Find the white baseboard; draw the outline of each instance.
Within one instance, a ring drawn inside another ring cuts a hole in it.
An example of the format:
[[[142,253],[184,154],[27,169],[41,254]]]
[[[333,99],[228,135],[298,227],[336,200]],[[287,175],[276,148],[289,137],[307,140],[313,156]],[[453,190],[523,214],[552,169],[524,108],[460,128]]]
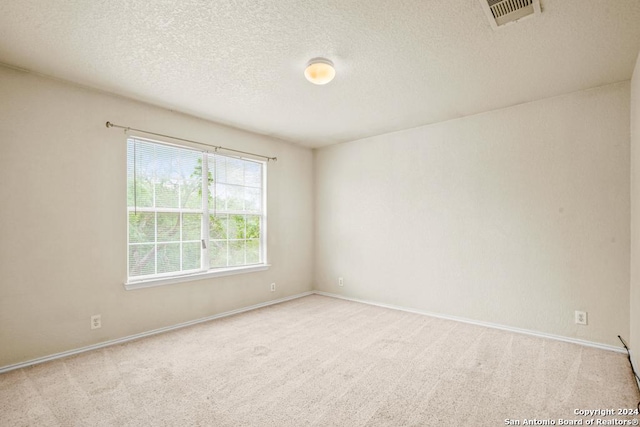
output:
[[[90,351],[139,339],[150,336],[229,316],[257,309],[314,294],[372,305],[402,311],[486,327],[555,340],[622,353],[627,353],[624,348],[573,338],[561,336],[512,327],[502,325],[435,313],[388,304],[348,297],[336,294],[316,290],[302,293],[287,297],[233,310],[202,318],[129,336],[54,354],[6,366],[0,368],[0,374],[6,372]]]
[[[634,354],[632,350],[629,350],[629,357],[632,368],[632,370],[636,373],[640,372],[634,363]],[[634,377],[635,380],[639,390],[640,392],[640,378],[636,377]]]
[[[312,292],[315,294],[357,302],[386,308],[418,314],[475,325],[512,332],[576,344],[621,353],[626,353],[625,348],[578,339],[518,328],[497,324],[441,314],[382,303],[343,296],[341,295],[316,290]]]
[[[58,353],[6,366],[0,368],[0,374],[6,372],[66,357],[73,355],[98,349],[131,341],[150,336],[174,330],[217,319],[257,309],[268,306],[303,297],[314,294],[310,291],[290,296],[253,305],[190,321],[141,333],[88,346]]]

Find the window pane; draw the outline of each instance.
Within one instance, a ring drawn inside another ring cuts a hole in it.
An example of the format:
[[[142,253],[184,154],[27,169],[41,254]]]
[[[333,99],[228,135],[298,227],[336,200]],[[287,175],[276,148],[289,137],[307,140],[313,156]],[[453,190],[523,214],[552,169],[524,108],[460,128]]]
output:
[[[136,214],[130,211],[129,216],[129,243],[136,243],[155,242],[155,214],[152,212],[139,212]]]
[[[154,191],[151,173],[147,171],[147,167],[152,162],[154,155],[153,147],[148,144],[140,143],[134,143],[134,140],[129,139],[127,146],[127,188],[128,186],[127,198],[129,207],[149,207],[153,206],[153,199]]]
[[[182,217],[183,219],[182,228],[183,226],[182,235],[182,241],[193,240],[198,240],[202,239],[202,215],[194,213],[184,213]]]
[[[262,185],[262,165],[259,163],[247,161],[245,163],[244,177],[245,179],[244,185],[247,186],[260,188]]]
[[[218,211],[225,211],[227,204],[227,186],[223,184],[217,184],[210,190],[214,190],[215,207],[214,209]]]
[[[182,269],[185,270],[201,269],[201,242],[189,242],[187,243],[183,243],[183,262]]]
[[[210,215],[210,239],[227,239],[228,215],[223,214],[221,215]]]
[[[167,207],[178,208],[178,194],[177,190],[178,184],[178,177],[176,172],[173,168],[173,161],[180,155],[174,147],[167,147],[159,145],[155,145],[155,154],[153,172],[156,194],[156,207]],[[165,191],[162,191],[164,186]]]
[[[255,264],[260,262],[260,243],[258,239],[251,240],[246,240],[246,264]]]
[[[245,211],[260,212],[262,203],[261,196],[261,191],[259,188],[255,188],[245,187]]]
[[[229,184],[244,185],[244,167],[243,163],[245,163],[243,160],[230,157],[226,157],[226,170],[225,183]]]
[[[169,243],[165,244],[158,244],[157,264],[157,273],[165,273],[169,272],[180,271],[180,243]]]
[[[226,158],[222,156],[217,155],[215,156],[210,156],[210,158],[214,158],[213,162],[208,163],[212,164],[215,169],[215,181],[221,183],[227,183],[226,174]]]
[[[227,186],[226,190],[227,200],[227,210],[232,211],[240,211],[244,210],[244,191],[243,187],[237,186]]]
[[[254,215],[246,215],[246,239],[258,239],[260,236],[260,216]]]
[[[181,207],[192,209],[202,209],[202,175],[203,155],[200,153],[187,151],[180,157],[178,165],[181,177],[180,185]],[[210,169],[208,172],[208,178],[209,186],[213,181],[213,174]]]
[[[145,275],[155,274],[155,245],[152,244],[148,245],[129,245],[129,277]]]
[[[132,176],[128,181],[128,192],[127,196],[128,200],[128,206],[131,207],[137,206],[138,207],[149,207],[153,206],[153,185],[151,181],[139,178],[136,181],[135,191],[134,188],[134,181]]]
[[[228,243],[225,241],[210,241],[209,253],[210,255],[210,267],[227,267],[227,249]]]
[[[239,241],[229,241],[229,266],[236,266],[245,264],[245,240]]]
[[[245,230],[246,224],[244,215],[229,215],[228,238],[231,239],[245,239]]]
[[[180,241],[180,213],[157,213],[157,242],[176,242]]]
[[[163,180],[160,182],[155,184],[155,188],[156,206],[159,207],[177,208],[179,204],[179,186],[166,179],[165,177],[159,177]]]

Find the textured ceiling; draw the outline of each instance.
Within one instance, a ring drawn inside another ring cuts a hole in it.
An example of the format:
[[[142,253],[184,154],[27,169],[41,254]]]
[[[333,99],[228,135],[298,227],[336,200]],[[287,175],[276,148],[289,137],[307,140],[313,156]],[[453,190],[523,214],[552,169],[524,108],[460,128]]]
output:
[[[640,0],[541,0],[542,14],[493,31],[478,0],[232,0],[222,1],[200,0],[23,0],[2,2],[0,9],[0,62],[117,93],[229,125],[316,147],[441,121],[596,86],[629,79],[640,47]],[[332,83],[323,87],[309,84],[302,75],[307,61],[316,56],[326,56],[336,63],[337,75]]]

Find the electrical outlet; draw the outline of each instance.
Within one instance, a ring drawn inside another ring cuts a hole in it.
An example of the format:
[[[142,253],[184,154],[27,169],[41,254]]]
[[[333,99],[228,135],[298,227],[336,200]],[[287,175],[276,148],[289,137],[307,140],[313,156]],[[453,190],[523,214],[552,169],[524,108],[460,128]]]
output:
[[[587,325],[587,312],[583,311],[575,311],[575,323],[578,324],[583,325]]]
[[[95,315],[91,316],[91,330],[101,328],[101,315],[99,314],[97,315]]]
[[[271,283],[270,288],[271,292],[274,292],[276,289],[276,283]]]
[[[342,287],[343,285],[344,287],[344,281],[342,277],[339,277],[338,280],[338,285]]]

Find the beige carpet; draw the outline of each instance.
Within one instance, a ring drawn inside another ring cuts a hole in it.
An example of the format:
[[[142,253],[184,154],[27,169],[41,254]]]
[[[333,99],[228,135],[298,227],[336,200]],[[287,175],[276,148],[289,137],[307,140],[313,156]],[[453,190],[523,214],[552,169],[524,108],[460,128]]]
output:
[[[622,354],[314,295],[262,309],[0,375],[0,426],[502,426],[506,419],[575,419],[574,409],[635,408],[639,398],[626,357]],[[594,416],[602,420],[626,419],[620,416]]]

